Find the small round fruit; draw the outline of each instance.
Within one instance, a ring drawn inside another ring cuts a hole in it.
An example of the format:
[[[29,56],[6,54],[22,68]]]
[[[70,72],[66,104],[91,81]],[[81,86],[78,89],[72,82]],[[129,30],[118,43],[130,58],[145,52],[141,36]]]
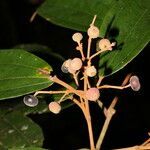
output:
[[[72,60],[70,59],[66,60],[64,63],[64,65],[67,69],[69,67]]]
[[[55,102],[51,102],[50,104],[49,102],[49,110],[55,114],[57,114],[61,111],[61,107],[59,103]]]
[[[85,95],[87,99],[91,101],[95,101],[98,100],[99,96],[100,98],[100,93],[98,89],[94,87],[93,88],[89,88],[86,92]]]
[[[140,79],[136,76],[131,76],[130,80],[130,84],[131,88],[135,91],[139,91],[141,87],[139,80]]]
[[[95,38],[99,37],[99,31],[98,27],[92,25],[88,30],[87,32],[89,37],[94,39]]]
[[[95,67],[93,66],[89,66],[91,67],[87,67],[86,70],[86,75],[90,77],[94,77],[96,75],[97,71]]]
[[[74,33],[72,37],[73,41],[74,41],[78,43],[80,43],[80,41],[81,41],[83,37],[81,33],[75,33],[75,35]]]
[[[70,67],[69,66],[68,71],[69,73],[73,74],[77,71],[75,70]]]
[[[68,69],[70,65],[71,59],[69,59],[65,61],[64,62],[61,67],[62,72],[67,73],[69,72]]]
[[[61,67],[62,72],[64,73],[68,73],[69,72],[67,66],[66,68],[63,64]]]
[[[28,95],[24,97],[23,100],[24,104],[30,107],[34,107],[38,105],[38,100],[35,96],[31,95]]]
[[[112,50],[112,46],[109,40],[107,39],[101,39],[99,42],[99,48],[102,50]]]
[[[74,58],[71,62],[69,68],[73,70],[77,70],[76,71],[80,69],[81,69],[82,65],[82,60],[79,58]]]

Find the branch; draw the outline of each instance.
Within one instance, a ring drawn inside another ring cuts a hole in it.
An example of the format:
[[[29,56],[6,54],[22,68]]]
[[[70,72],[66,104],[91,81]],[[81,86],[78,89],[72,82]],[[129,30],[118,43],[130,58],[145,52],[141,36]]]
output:
[[[84,98],[84,92],[80,90],[77,90],[65,82],[61,80],[58,78],[56,77],[58,76],[51,77],[50,75],[49,80],[53,81],[53,82],[58,84],[64,87],[69,90],[69,93],[73,93],[79,96],[80,97]]]
[[[100,134],[96,145],[96,149],[99,150],[100,150],[101,146],[107,130],[110,123],[111,119],[115,113],[115,109],[114,108],[118,100],[118,97],[115,97],[109,107],[106,113],[107,113],[105,122],[104,123],[102,130]],[[126,83],[127,83],[130,78],[131,74],[127,75],[122,84],[123,87]]]
[[[122,90],[131,86],[130,85],[129,83],[128,85],[124,86],[119,86],[107,85],[103,85],[98,87],[98,89],[107,89],[105,88],[118,89]]]

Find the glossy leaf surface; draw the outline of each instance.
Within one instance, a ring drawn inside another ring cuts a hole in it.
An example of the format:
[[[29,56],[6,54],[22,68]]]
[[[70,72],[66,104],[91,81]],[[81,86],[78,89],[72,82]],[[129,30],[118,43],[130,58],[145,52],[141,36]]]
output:
[[[52,70],[51,66],[48,64],[43,60],[34,55],[22,50],[17,50],[11,49],[13,50],[1,50],[0,53],[0,100],[5,99],[16,97],[30,93],[31,93],[38,90],[43,89],[51,85],[53,83],[47,78],[49,77],[40,70],[42,70],[48,72],[46,73],[50,73]]]

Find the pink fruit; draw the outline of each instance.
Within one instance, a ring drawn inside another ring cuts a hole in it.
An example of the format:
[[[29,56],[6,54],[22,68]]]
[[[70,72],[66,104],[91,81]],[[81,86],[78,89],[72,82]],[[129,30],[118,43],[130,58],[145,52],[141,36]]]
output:
[[[95,101],[98,100],[99,96],[100,98],[100,93],[98,89],[94,87],[93,88],[89,88],[86,92],[85,95],[87,99],[91,101]]]
[[[134,91],[139,91],[141,86],[139,80],[140,79],[136,76],[132,76],[130,79],[130,83],[131,87]]]

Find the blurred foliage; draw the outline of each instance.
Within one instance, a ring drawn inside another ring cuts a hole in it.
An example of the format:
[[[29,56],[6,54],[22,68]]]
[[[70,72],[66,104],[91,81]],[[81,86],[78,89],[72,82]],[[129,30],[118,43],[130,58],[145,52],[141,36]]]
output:
[[[20,99],[20,98],[8,103],[9,100],[1,102],[0,103],[0,149],[2,150],[6,150],[10,148],[16,149],[16,147],[21,148],[27,147],[32,145],[33,146],[40,146],[41,148],[44,138],[43,140],[43,136],[41,128],[31,120],[28,116],[28,115],[32,113],[33,114],[43,113],[47,111],[47,105],[45,101],[40,101],[38,106],[33,108],[27,107],[28,106],[25,107],[24,103],[21,101],[19,101],[23,98]]]

